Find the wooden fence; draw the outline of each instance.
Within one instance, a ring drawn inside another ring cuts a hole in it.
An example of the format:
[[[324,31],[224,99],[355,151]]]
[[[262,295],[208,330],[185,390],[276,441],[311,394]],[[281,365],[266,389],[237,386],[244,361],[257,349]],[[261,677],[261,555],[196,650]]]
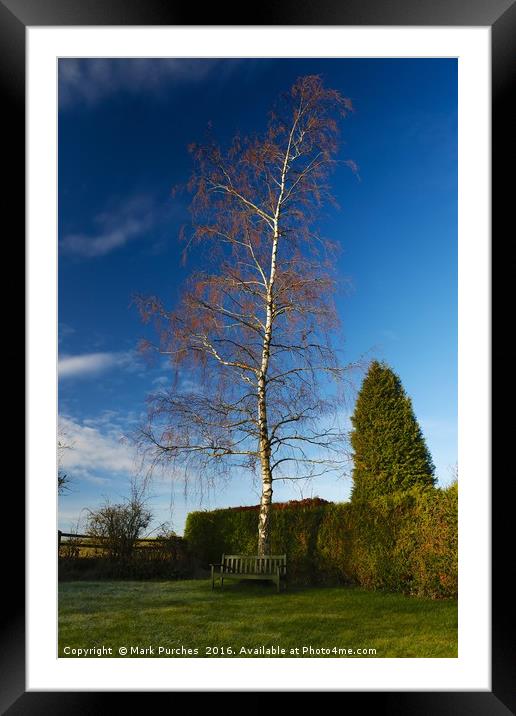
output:
[[[82,548],[99,549],[105,550],[107,546],[106,544],[107,540],[96,536],[76,533],[68,533],[58,530],[57,534],[58,552],[60,548],[68,545],[78,549]],[[183,543],[183,538],[179,536],[173,536],[172,538],[168,537],[164,538],[155,537],[139,538],[135,540],[134,549],[144,549],[152,547],[157,547],[173,541],[177,545]]]

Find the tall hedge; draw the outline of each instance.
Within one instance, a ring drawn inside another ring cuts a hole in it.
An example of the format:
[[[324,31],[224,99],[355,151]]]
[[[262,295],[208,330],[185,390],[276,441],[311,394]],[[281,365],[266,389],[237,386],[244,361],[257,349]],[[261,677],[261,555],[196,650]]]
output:
[[[414,413],[411,402],[402,385],[400,378],[384,363],[372,361],[357,398],[352,418],[351,444],[353,452],[353,480],[352,501],[368,499],[417,486],[435,486],[434,465],[423,435]]]
[[[283,509],[274,509],[272,515],[272,553],[287,553],[287,570],[291,583],[320,584],[354,583],[370,589],[382,589],[435,598],[457,596],[457,535],[458,503],[456,484],[444,490],[431,487],[414,487],[407,491],[381,496],[369,501],[356,500],[348,503],[292,504]],[[256,507],[245,509],[231,509],[189,513],[185,533],[192,552],[205,564],[219,561],[222,553],[256,554]]]
[[[273,505],[271,517],[271,554],[288,554],[289,570],[295,581],[303,583],[317,582],[320,576],[317,561],[317,537],[328,503],[322,500],[308,500],[295,503]],[[251,508],[235,508],[193,512],[188,515],[185,528],[185,535],[191,550],[204,565],[219,562],[222,554],[257,554],[257,532],[256,528],[258,505]]]
[[[348,548],[339,564],[341,570],[356,583],[370,589],[384,589],[433,598],[456,596],[458,576],[458,497],[456,484],[446,489],[413,487],[409,490],[379,497],[369,501],[356,501],[350,504],[348,529],[352,536],[348,543]]]

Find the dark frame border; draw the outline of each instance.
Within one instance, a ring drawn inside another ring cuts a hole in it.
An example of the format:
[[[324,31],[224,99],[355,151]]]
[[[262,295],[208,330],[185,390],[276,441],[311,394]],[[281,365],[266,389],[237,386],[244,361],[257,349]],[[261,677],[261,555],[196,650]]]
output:
[[[498,237],[492,253],[493,260],[502,253],[502,233],[506,227],[513,226],[512,213],[514,182],[504,178],[514,174],[514,117],[507,108],[516,83],[516,0],[392,0],[388,3],[377,0],[321,0],[311,3],[305,0],[262,0],[247,23],[219,5],[203,8],[203,25],[277,25],[490,26],[492,34],[492,217],[493,235]],[[4,188],[5,204],[20,217],[25,215],[25,32],[26,26],[137,25],[198,25],[199,8],[174,5],[164,0],[0,0],[0,86],[6,109],[2,118],[8,123],[5,135],[16,153],[9,170],[9,184]],[[512,502],[507,500],[503,472],[492,484],[492,691],[440,692],[358,692],[361,706],[377,707],[384,713],[471,716],[488,714],[494,716],[516,713],[515,682],[510,663],[515,663],[515,638],[508,616],[513,611],[512,596],[505,583],[507,546],[511,544]],[[9,607],[3,610],[0,655],[0,708],[3,713],[101,714],[120,706],[120,692],[25,692],[25,617],[24,568],[19,557],[22,548],[19,542],[19,551],[11,557],[8,591],[3,589]],[[509,292],[514,281],[504,254],[504,260],[498,264],[499,277],[492,290],[493,328],[502,323],[501,313],[512,297]],[[510,356],[507,342],[492,352],[493,369],[505,367]],[[509,426],[503,426],[501,420],[493,439],[493,450],[510,444]],[[25,504],[24,483],[12,481],[8,497],[16,505]],[[149,705],[147,692],[143,694],[130,692],[133,705]],[[357,692],[345,692],[347,706]],[[492,371],[494,389],[497,373]],[[25,245],[20,235],[19,246]]]

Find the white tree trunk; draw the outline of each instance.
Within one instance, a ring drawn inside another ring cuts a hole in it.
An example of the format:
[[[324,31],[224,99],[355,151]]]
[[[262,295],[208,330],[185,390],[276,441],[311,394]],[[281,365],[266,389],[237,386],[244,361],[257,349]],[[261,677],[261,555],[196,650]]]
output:
[[[267,377],[270,355],[270,345],[273,333],[274,309],[274,289],[280,231],[279,227],[282,204],[285,194],[286,177],[288,172],[293,138],[297,125],[299,114],[290,131],[289,138],[283,162],[278,198],[273,219],[273,228],[270,271],[266,299],[266,319],[261,364],[258,382],[259,443],[260,460],[261,464],[262,491],[259,516],[258,535],[258,554],[262,556],[270,553],[270,521],[272,498],[272,474],[270,462],[271,450],[267,419]]]
[[[259,382],[259,423],[260,435],[259,444],[262,484],[262,491],[259,516],[258,533],[258,553],[261,557],[270,553],[270,517],[272,498],[272,475],[270,467],[270,444],[268,432],[267,419],[265,376],[261,375]]]
[[[266,302],[266,320],[262,356],[262,360],[258,382],[259,443],[260,460],[261,464],[262,491],[259,516],[258,535],[258,553],[261,557],[270,553],[270,518],[272,498],[272,473],[270,463],[271,449],[267,418],[267,377],[270,355],[270,345],[272,337],[274,306],[273,290],[276,271],[276,264],[279,234],[278,224],[279,210],[279,201],[275,219],[272,247],[271,265]]]

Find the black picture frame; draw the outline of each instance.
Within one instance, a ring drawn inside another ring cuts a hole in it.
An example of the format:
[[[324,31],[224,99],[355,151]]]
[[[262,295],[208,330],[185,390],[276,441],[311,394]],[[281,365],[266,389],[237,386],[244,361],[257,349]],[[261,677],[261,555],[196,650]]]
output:
[[[301,0],[261,0],[247,17],[229,6],[205,5],[196,8],[187,4],[176,5],[166,0],[0,0],[0,79],[4,123],[4,148],[8,145],[13,151],[4,192],[4,205],[17,220],[13,234],[22,247],[25,209],[25,40],[27,27],[41,26],[164,25],[251,25],[490,26],[492,35],[492,201],[493,261],[501,254],[504,234],[513,224],[509,216],[514,200],[514,127],[514,115],[509,112],[509,101],[516,73],[516,4],[514,0],[358,0],[321,0],[311,3]],[[347,692],[342,707],[349,708],[357,695],[361,707],[378,708],[382,713],[411,714],[497,715],[516,713],[514,678],[514,631],[510,620],[512,595],[507,586],[507,570],[511,568],[510,549],[513,502],[507,498],[507,481],[515,481],[505,470],[493,471],[492,499],[492,691],[405,692]],[[120,692],[25,692],[25,631],[23,545],[17,535],[16,550],[10,550],[12,564],[7,566],[9,589],[3,588],[4,606],[0,653],[0,709],[3,714],[98,714],[120,708]],[[492,289],[493,331],[502,322],[503,309],[510,302],[511,268],[505,259],[498,264],[499,275]],[[493,412],[496,406],[496,366],[502,368],[511,355],[506,341],[492,355]],[[8,496],[9,504],[18,506],[18,523],[23,519],[24,481],[11,479]],[[509,426],[500,424],[492,437],[493,455],[510,445]],[[131,693],[132,708],[148,703],[149,693]],[[195,22],[202,13],[203,23]],[[504,384],[505,400],[508,386]]]

